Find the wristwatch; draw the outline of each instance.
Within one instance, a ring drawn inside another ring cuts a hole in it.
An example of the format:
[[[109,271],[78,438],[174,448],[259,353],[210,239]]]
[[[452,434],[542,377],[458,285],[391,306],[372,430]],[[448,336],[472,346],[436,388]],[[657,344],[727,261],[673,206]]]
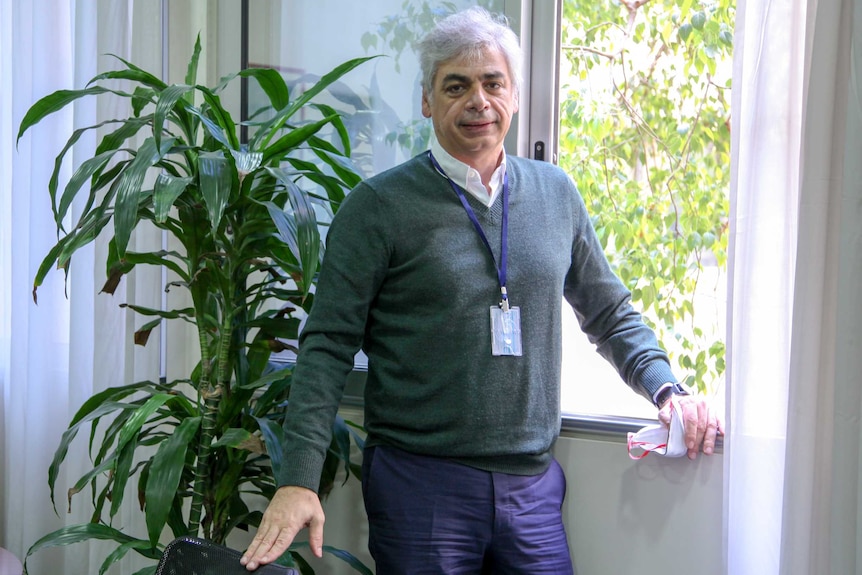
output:
[[[681,386],[678,382],[674,382],[663,389],[656,395],[656,405],[660,408],[671,395],[690,395],[690,392],[685,388]]]

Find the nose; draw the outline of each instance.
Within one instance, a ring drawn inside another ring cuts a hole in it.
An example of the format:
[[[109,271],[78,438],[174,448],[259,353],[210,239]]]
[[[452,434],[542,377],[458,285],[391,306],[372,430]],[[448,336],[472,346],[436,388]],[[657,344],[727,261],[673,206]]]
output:
[[[486,109],[488,106],[488,100],[481,86],[473,89],[469,94],[468,107],[471,109],[479,111]]]

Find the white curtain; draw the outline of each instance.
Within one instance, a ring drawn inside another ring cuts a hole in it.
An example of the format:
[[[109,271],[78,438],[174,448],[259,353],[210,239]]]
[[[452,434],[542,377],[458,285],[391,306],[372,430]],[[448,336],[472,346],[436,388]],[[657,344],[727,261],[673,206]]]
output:
[[[725,502],[726,572],[730,575],[846,575],[861,572],[862,526],[860,455],[862,404],[862,219],[862,84],[862,0],[740,0],[737,7],[733,103],[731,318],[729,354],[728,435],[725,444]]]
[[[115,67],[108,53],[138,62],[155,59],[157,72],[162,43],[146,44],[162,34],[158,24],[137,44],[133,42],[131,21],[142,14],[159,16],[159,2],[142,6],[132,1],[94,0],[0,0],[0,151],[0,403],[0,545],[23,559],[28,548],[40,537],[60,527],[89,520],[88,491],[77,495],[69,507],[65,492],[89,468],[85,442],[74,445],[56,483],[56,516],[49,500],[47,470],[63,430],[86,398],[105,387],[158,376],[158,342],[143,351],[130,346],[133,319],[117,305],[130,299],[136,290],[152,293],[157,303],[160,290],[147,278],[122,283],[114,297],[98,293],[104,281],[107,237],[74,255],[68,283],[60,270],[51,272],[38,291],[38,306],[32,301],[32,283],[42,259],[57,239],[47,188],[53,160],[75,128],[92,125],[105,118],[115,116],[123,103],[114,100],[84,101],[51,116],[27,132],[16,147],[18,128],[26,110],[38,99],[58,89],[78,89],[99,72]],[[30,573],[96,573],[110,546],[96,544],[54,549],[39,553],[29,561]],[[61,184],[83,160],[93,155],[97,135],[88,133],[67,158]],[[130,504],[116,519],[118,528],[130,524],[136,511],[132,496]],[[144,45],[137,54],[132,46]]]

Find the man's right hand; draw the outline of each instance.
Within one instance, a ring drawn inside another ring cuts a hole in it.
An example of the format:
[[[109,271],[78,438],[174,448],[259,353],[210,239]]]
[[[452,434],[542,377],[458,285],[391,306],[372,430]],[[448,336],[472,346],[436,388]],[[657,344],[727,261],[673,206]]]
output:
[[[315,556],[322,557],[324,515],[317,493],[306,488],[293,486],[285,486],[278,489],[265,511],[256,535],[239,562],[252,572],[261,565],[273,562],[286,551],[299,531],[305,527],[309,527],[309,546]]]

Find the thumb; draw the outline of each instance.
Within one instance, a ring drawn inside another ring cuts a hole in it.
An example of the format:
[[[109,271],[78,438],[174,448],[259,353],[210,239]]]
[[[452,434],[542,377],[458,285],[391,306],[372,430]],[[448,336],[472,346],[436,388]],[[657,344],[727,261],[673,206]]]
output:
[[[323,554],[323,522],[322,518],[316,516],[311,521],[308,528],[309,532],[309,546],[313,554],[318,558],[322,558]]]
[[[658,416],[659,421],[666,426],[669,426],[671,421],[671,401],[669,400],[664,404],[659,411]]]

